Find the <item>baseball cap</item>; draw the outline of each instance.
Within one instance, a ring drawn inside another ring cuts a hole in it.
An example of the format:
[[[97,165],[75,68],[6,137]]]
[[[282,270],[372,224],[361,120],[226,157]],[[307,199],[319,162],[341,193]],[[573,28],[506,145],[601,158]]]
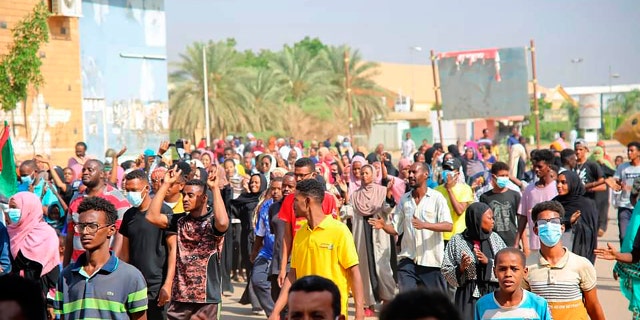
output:
[[[150,157],[155,156],[155,152],[151,149],[146,149],[144,152],[144,156],[146,157]]]
[[[455,170],[459,170],[461,166],[461,164],[459,160],[455,158],[453,158],[448,160],[442,165],[444,170],[450,170],[454,171]]]

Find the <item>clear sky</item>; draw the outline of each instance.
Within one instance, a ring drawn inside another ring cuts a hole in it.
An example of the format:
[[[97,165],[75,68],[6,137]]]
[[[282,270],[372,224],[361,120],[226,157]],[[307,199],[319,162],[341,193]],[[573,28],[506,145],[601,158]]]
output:
[[[613,84],[640,83],[640,0],[502,0],[468,1],[456,0],[433,1],[429,0],[176,0],[166,0],[167,34],[168,59],[173,62],[190,42],[212,39],[219,40],[232,37],[237,40],[239,49],[265,49],[278,50],[286,43],[293,43],[307,36],[320,38],[323,42],[335,45],[346,44],[361,51],[366,60],[406,63],[429,63],[427,55],[430,48],[438,52],[495,47],[527,46],[532,37],[536,43],[537,72],[540,85],[550,87],[560,83],[565,86],[590,85],[607,85],[609,81],[609,65],[620,77],[613,80]],[[411,46],[419,46],[425,49],[422,53],[412,52]],[[581,63],[572,63],[572,59],[582,58]]]

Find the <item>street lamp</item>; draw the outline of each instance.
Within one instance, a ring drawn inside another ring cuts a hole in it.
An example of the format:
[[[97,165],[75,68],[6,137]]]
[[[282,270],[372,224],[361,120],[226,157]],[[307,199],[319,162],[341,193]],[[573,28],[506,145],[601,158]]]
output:
[[[571,59],[571,63],[575,65],[576,65],[574,72],[574,76],[577,76],[577,79],[575,80],[579,80],[580,78],[578,72],[578,64],[582,63],[583,62],[583,58],[579,57],[577,58],[575,58]],[[576,84],[573,84],[577,86],[579,81],[576,81]]]
[[[613,99],[612,92],[612,83],[613,79],[617,79],[620,78],[620,74],[612,72],[612,68],[609,64],[608,70],[609,90],[609,96],[607,100],[607,108],[609,111],[610,104]],[[611,122],[610,138],[612,138],[613,130],[613,121],[609,121]],[[603,129],[604,131],[604,125],[603,127],[602,125]],[[617,125],[617,120],[616,123]]]

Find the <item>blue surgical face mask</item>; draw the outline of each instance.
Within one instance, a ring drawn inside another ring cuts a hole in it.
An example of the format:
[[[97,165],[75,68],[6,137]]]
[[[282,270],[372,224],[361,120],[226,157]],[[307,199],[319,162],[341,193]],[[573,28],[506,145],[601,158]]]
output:
[[[496,183],[499,188],[505,188],[507,186],[509,179],[508,177],[497,177],[496,179]]]
[[[142,192],[127,192],[126,197],[128,198],[127,199],[133,207],[139,207],[142,203],[144,199],[143,195],[142,197]]]
[[[33,177],[32,179],[31,175],[24,175],[26,176],[21,176],[21,180],[23,184],[25,184],[30,185],[33,181]]]
[[[10,208],[9,210],[8,208],[7,214],[12,224],[17,224],[19,221],[21,217],[21,210],[17,208]]]
[[[446,184],[448,180],[449,175],[454,171],[448,170],[443,170],[442,173],[443,183],[445,183]]]
[[[538,233],[540,240],[545,246],[550,247],[554,247],[560,241],[562,234],[562,225],[557,223],[546,223],[546,224],[538,226]]]
[[[343,147],[347,148],[351,146],[350,142],[344,142],[342,143]]]

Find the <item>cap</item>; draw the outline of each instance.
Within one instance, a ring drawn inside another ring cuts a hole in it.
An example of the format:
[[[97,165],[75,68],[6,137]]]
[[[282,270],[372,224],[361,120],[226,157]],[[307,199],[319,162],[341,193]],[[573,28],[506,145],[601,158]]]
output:
[[[452,158],[443,163],[443,169],[448,170],[459,170],[461,166],[461,164],[459,160],[455,158]]]
[[[578,147],[579,146],[586,148],[588,151],[588,145],[586,141],[587,140],[581,139],[577,139],[574,144],[574,149]]]
[[[603,147],[604,149],[605,145],[604,141],[600,140],[601,141],[598,141],[596,145],[599,147]]]
[[[151,149],[146,149],[144,152],[144,156],[147,157],[151,157],[156,155],[156,153]]]

